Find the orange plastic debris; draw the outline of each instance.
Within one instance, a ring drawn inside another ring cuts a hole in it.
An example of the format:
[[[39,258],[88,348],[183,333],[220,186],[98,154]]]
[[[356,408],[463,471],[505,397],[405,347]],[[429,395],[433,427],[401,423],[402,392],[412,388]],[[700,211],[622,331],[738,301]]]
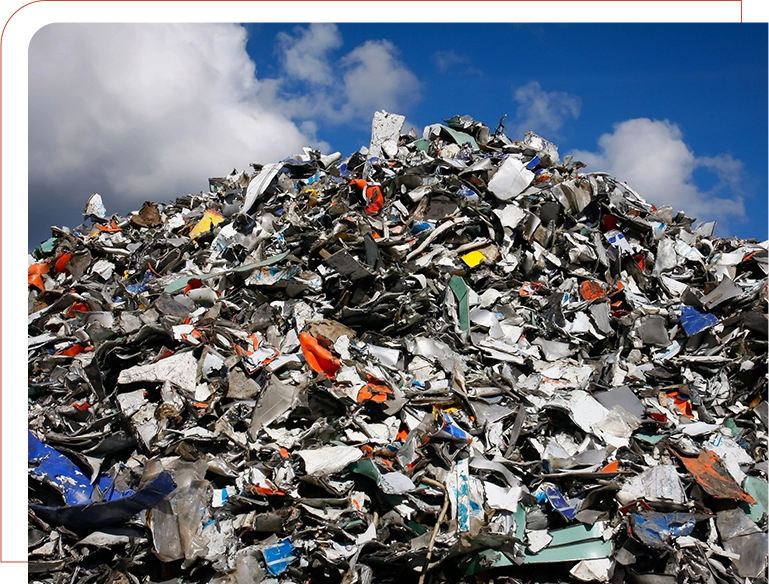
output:
[[[384,205],[384,201],[380,186],[378,185],[371,185],[366,188],[365,195],[369,205],[365,210],[366,213],[371,214],[377,213]]]
[[[119,232],[122,230],[119,226],[118,228],[116,221],[113,220],[109,226],[98,224],[100,225],[96,225],[96,228],[101,231],[106,232]]]
[[[370,458],[372,457],[374,453],[374,449],[369,445],[364,445],[360,447],[362,452],[365,458]]]
[[[250,488],[252,492],[262,495],[268,496],[273,495],[285,495],[285,492],[280,489],[275,488],[271,488],[256,486],[251,486]]]
[[[80,344],[76,344],[71,347],[65,350],[56,353],[56,356],[62,356],[73,357],[85,351],[87,349]]]
[[[341,362],[326,349],[320,345],[316,338],[308,333],[302,332],[299,338],[304,356],[307,362],[313,370],[320,373],[325,373],[329,378],[334,378],[336,373],[341,366]]]
[[[692,411],[692,406],[691,401],[684,399],[679,396],[679,393],[674,391],[675,392],[667,392],[668,397],[673,399],[674,404],[679,411],[684,415],[689,418],[694,418]]]
[[[87,304],[79,302],[74,302],[72,306],[68,310],[66,314],[70,317],[74,317],[73,313],[78,312],[89,312],[90,310]]]
[[[369,390],[367,385],[361,388],[358,393],[357,397],[357,401],[360,403],[370,400],[374,396]]]
[[[697,458],[683,456],[673,452],[681,461],[697,482],[707,493],[716,498],[742,501],[752,504],[756,503],[752,496],[744,491],[729,475],[720,457],[715,452],[702,450]]]
[[[185,295],[191,290],[199,288],[203,285],[202,280],[194,278],[189,280],[185,288],[182,293]]]
[[[150,270],[154,275],[158,277],[162,277],[162,275],[157,272],[153,267],[151,263],[151,262],[148,261],[148,266]]]
[[[742,262],[744,262],[748,261],[754,257],[754,256],[762,250],[756,250],[749,253],[744,256]]]
[[[66,266],[69,262],[71,260],[72,254],[71,252],[60,255],[55,264],[55,268],[57,272],[61,273],[65,273],[69,274],[69,271]]]
[[[619,468],[619,461],[615,461],[607,465],[598,472],[605,473],[611,473],[618,472]]]
[[[376,403],[382,403],[387,400],[387,396],[392,394],[392,391],[385,385],[378,382],[375,378],[370,375],[367,375],[368,383],[358,392],[357,401],[360,403],[370,400]]]
[[[384,201],[381,188],[378,184],[368,184],[365,180],[359,179],[355,179],[349,183],[357,187],[363,191],[365,198],[369,205],[365,210],[366,213],[373,214],[379,211],[384,204]]]
[[[357,401],[360,403],[371,400],[377,403],[381,403],[387,400],[387,394],[391,393],[389,389],[371,384],[367,384],[358,391]],[[381,392],[380,387],[385,390]]]
[[[286,448],[280,448],[279,452],[282,457],[286,459],[290,458],[289,457],[289,454]]]
[[[589,281],[584,281],[580,286],[580,293],[583,299],[590,301],[603,297],[606,293],[601,286],[597,282]]]
[[[34,286],[41,291],[45,289],[41,275],[49,272],[49,267],[47,263],[41,262],[40,263],[36,263],[28,267],[28,286]]]
[[[519,293],[521,297],[528,297],[533,295],[534,293],[542,288],[542,285],[536,282],[529,282],[523,284],[520,289]]]
[[[280,355],[280,351],[277,349],[275,349],[273,347],[274,355],[275,356],[267,358],[262,362],[262,366],[266,366],[272,362]]]

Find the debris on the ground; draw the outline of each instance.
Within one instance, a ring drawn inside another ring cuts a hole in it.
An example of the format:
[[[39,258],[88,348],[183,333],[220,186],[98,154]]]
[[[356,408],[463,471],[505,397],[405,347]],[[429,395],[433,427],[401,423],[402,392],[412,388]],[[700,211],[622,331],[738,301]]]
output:
[[[531,131],[518,142],[465,115],[407,132],[403,115],[375,113],[370,144],[347,157],[307,149],[289,158],[209,180],[209,190],[167,203],[148,202],[127,217],[109,213],[110,197],[90,196],[80,227],[59,227],[30,254],[28,271],[29,581],[74,584],[90,582],[255,584],[282,582],[469,582],[753,583],[767,580],[767,242],[713,236],[715,227],[646,200],[621,178],[592,171]]]

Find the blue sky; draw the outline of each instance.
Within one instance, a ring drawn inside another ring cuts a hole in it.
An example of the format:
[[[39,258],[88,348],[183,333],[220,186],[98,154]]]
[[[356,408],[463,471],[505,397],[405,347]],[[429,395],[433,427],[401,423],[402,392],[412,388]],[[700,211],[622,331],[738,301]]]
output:
[[[767,28],[766,24],[570,25],[514,24],[356,24],[332,25],[251,24],[245,25],[53,25],[42,29],[30,44],[30,245],[46,237],[51,224],[77,225],[88,194],[100,191],[109,211],[124,213],[141,206],[143,199],[165,201],[206,187],[206,176],[220,175],[249,162],[269,162],[296,152],[303,143],[348,154],[368,143],[372,111],[382,108],[402,114],[418,129],[456,114],[468,114],[492,127],[507,113],[506,134],[518,140],[528,128],[557,143],[562,156],[571,153],[588,164],[588,170],[607,170],[626,180],[650,201],[682,208],[700,219],[720,219],[719,234],[767,239]],[[62,204],[56,209],[34,204],[56,191]]]

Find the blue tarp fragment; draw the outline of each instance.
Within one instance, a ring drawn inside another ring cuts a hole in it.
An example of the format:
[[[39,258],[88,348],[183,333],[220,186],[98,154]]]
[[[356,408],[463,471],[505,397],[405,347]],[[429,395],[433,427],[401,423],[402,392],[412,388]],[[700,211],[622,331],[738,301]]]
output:
[[[711,314],[704,312],[693,306],[682,306],[680,320],[686,334],[690,336],[702,331],[718,323],[718,318]]]
[[[50,446],[43,443],[29,431],[28,436],[28,460],[32,467],[28,470],[31,476],[56,488],[64,497],[65,506],[59,507],[30,504],[31,508],[44,520],[76,530],[90,530],[116,523],[124,522],[140,511],[154,506],[175,488],[171,475],[163,471],[148,485],[136,492],[131,490],[119,491],[115,488],[113,479],[107,475],[101,475],[97,480],[95,486],[91,484],[87,476],[68,458]],[[100,494],[97,502],[93,502],[94,495]]]
[[[123,523],[141,511],[153,507],[175,488],[171,475],[167,472],[163,472],[148,485],[138,491],[127,496],[109,501],[84,505],[64,507],[52,507],[30,504],[30,508],[34,510],[38,516],[49,522],[62,525],[75,531],[91,530],[117,523]]]
[[[643,543],[651,547],[665,549],[667,548],[666,542],[672,537],[685,536],[691,534],[695,526],[696,521],[694,515],[690,513],[673,513],[645,512],[645,513],[632,513],[633,529],[633,534]]]
[[[70,459],[53,448],[37,439],[32,432],[28,432],[28,462],[34,466],[29,470],[29,474],[33,477],[52,486],[62,493],[66,505],[83,505],[91,502],[92,494],[94,488],[89,479]],[[109,488],[109,484],[104,484],[103,487]]]

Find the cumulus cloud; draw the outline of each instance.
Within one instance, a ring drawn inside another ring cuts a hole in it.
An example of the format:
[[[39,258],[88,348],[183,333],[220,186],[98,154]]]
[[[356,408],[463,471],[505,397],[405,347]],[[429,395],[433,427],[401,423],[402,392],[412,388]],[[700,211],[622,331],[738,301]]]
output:
[[[64,219],[73,225],[89,194],[99,189],[109,210],[125,212],[150,199],[161,201],[206,188],[206,177],[227,174],[235,166],[242,170],[251,162],[269,162],[290,155],[303,145],[315,143],[311,125],[298,128],[289,118],[260,102],[254,63],[246,53],[246,31],[242,26],[225,24],[202,25],[54,24],[42,28],[31,40],[29,52],[29,155],[30,225],[61,224],[63,211],[72,209]]]
[[[546,137],[557,135],[557,133],[569,119],[578,119],[581,108],[581,101],[580,97],[559,91],[545,91],[538,82],[532,81],[514,91],[514,99],[518,106],[515,117],[516,139],[520,139],[528,131],[533,131]]]
[[[722,222],[742,218],[745,214],[741,184],[743,167],[742,162],[728,155],[709,157],[697,157],[684,141],[681,129],[671,122],[641,118],[624,121],[615,125],[612,132],[604,134],[598,140],[598,150],[594,152],[579,150],[571,152],[573,156],[587,164],[589,170],[610,172],[627,183],[646,199],[658,205],[670,204],[677,210],[684,210],[688,216],[695,217],[701,221],[718,220]],[[694,181],[694,172],[700,167],[714,174],[718,183],[709,190],[701,190]]]
[[[283,66],[287,74],[297,79],[321,85],[331,85],[335,80],[329,60],[329,52],[341,47],[343,42],[341,35],[336,24],[320,23],[313,23],[307,28],[295,27],[293,31],[295,36],[281,31],[277,36],[277,42]]]
[[[313,24],[277,34],[275,41],[280,73],[279,78],[258,78],[254,63],[246,51],[247,32],[243,26],[231,24],[55,24],[42,28],[29,43],[29,172],[31,241],[40,241],[51,224],[77,225],[86,198],[94,191],[102,193],[109,211],[124,213],[139,206],[144,199],[163,201],[206,187],[206,178],[246,168],[250,162],[271,162],[298,151],[303,144],[328,149],[317,137],[322,124],[368,124],[375,109],[401,112],[419,99],[420,82],[400,59],[396,46],[386,40],[370,40],[340,55],[343,39],[335,24]],[[56,206],[39,204],[47,198],[55,198]]]
[[[407,108],[419,98],[419,83],[417,77],[397,58],[397,50],[391,42],[385,40],[377,41],[371,40],[356,48],[342,59],[344,70],[344,87],[347,101],[343,109],[356,115],[368,118],[378,109],[385,109],[391,111]]]
[[[352,124],[369,123],[374,111],[381,109],[401,113],[420,99],[420,83],[416,76],[400,59],[397,47],[388,40],[369,40],[342,55],[333,54],[342,42],[336,25],[311,25],[307,27],[295,27],[292,34],[280,33],[277,45],[280,61],[283,65],[279,79],[262,79],[259,90],[262,101],[294,119],[314,119],[333,124]]]

